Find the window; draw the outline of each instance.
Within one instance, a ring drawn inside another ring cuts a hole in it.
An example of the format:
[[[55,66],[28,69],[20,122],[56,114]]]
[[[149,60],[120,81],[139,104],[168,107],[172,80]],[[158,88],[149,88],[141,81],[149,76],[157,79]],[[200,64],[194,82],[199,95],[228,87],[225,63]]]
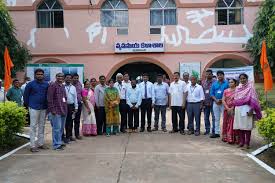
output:
[[[120,0],[106,0],[103,4],[101,8],[101,25],[105,27],[128,27],[128,9],[127,5],[124,1]]]
[[[151,2],[150,13],[150,25],[153,26],[171,25],[175,25],[177,24],[176,5],[174,1],[172,0],[154,0]]]
[[[216,7],[215,14],[215,20],[217,25],[226,25],[239,24],[243,24],[243,5],[241,0],[219,0]]]
[[[45,0],[38,6],[37,11],[37,27],[40,28],[63,28],[64,26],[63,12],[63,8],[57,0]]]

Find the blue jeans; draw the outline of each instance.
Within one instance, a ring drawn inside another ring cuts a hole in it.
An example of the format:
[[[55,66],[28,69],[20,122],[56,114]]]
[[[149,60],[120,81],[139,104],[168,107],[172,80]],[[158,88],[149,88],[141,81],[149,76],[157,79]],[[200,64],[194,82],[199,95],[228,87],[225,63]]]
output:
[[[224,110],[224,106],[221,104],[222,105],[217,105],[215,102],[213,105],[213,110],[215,118],[215,134],[220,134],[220,122],[221,114],[222,116]]]
[[[56,149],[62,145],[62,136],[64,129],[66,118],[66,116],[64,115],[52,115],[50,112],[49,116],[50,122],[51,120],[52,132],[52,139],[53,149]]]
[[[213,105],[209,106],[205,106],[204,110],[204,114],[205,128],[207,133],[211,132],[210,131],[211,126],[210,121],[210,115],[211,113],[212,121],[212,132],[214,135],[215,131],[215,118],[213,110]]]

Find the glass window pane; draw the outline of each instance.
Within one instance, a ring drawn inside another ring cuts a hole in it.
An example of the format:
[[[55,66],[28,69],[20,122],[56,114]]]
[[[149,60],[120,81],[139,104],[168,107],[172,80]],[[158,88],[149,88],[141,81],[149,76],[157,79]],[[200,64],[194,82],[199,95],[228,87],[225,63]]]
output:
[[[40,28],[50,28],[50,12],[45,12],[47,11],[39,12],[38,10],[37,15],[37,27]]]
[[[52,7],[56,0],[45,0],[45,2],[48,6],[50,9]]]
[[[229,10],[229,24],[239,24],[243,23],[241,21],[242,14],[241,16],[241,9],[236,9],[234,10]]]
[[[102,6],[101,9],[113,9],[113,8],[109,2],[110,1],[105,1]]]
[[[176,8],[176,5],[174,1],[172,0],[168,0],[168,2],[165,7],[168,8]]]
[[[224,0],[224,1],[227,5],[229,8],[234,0]]]
[[[169,0],[158,0],[162,8],[163,7],[164,9],[166,2]]]
[[[114,8],[118,5],[119,1],[120,0],[108,0],[112,5]]]
[[[153,0],[151,4],[151,8],[161,8],[161,7],[158,1],[157,0]]]
[[[42,2],[38,7],[37,9],[41,9],[45,10],[49,9],[45,3],[46,2]]]
[[[127,5],[124,1],[120,1],[117,7],[115,8],[118,9],[128,9]]]
[[[110,27],[113,26],[114,16],[114,11],[108,11],[104,10],[106,11],[101,11],[101,25],[106,27]]]
[[[238,0],[235,0],[231,7],[242,7],[242,2]]]
[[[115,26],[120,27],[128,27],[128,11],[115,11]]]
[[[171,9],[169,10],[164,10],[164,25],[175,25],[177,24],[176,13],[176,9]]]
[[[216,24],[221,25],[227,25],[227,10],[226,9],[224,10],[216,10]]]
[[[224,2],[223,0],[219,0],[217,4],[217,7],[227,7],[227,6]]]
[[[163,25],[163,15],[162,10],[150,10],[150,25],[152,26]]]
[[[63,9],[61,5],[57,0],[56,2],[52,8],[53,9]]]
[[[53,28],[63,28],[64,26],[63,11],[54,11],[52,12],[52,16],[53,22],[52,20],[53,26]]]

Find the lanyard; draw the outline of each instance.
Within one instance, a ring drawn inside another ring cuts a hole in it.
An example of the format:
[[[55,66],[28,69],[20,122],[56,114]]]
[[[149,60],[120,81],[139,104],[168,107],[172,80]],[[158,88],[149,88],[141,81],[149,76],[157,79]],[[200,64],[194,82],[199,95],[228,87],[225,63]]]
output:
[[[66,86],[65,86],[69,94],[70,92],[71,85],[68,86],[70,87]]]
[[[190,90],[192,95],[194,91],[196,88],[196,86],[192,87],[190,84]],[[192,90],[192,88],[193,88],[193,89]]]

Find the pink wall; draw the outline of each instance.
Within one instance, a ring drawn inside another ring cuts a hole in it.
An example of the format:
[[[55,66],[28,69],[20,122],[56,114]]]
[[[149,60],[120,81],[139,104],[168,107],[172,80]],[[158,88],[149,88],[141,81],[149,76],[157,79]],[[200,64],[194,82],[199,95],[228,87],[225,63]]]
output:
[[[202,69],[215,58],[224,55],[232,55],[224,57],[241,56],[242,60],[251,61],[248,54],[244,48],[245,41],[239,42],[242,39],[247,39],[252,33],[252,28],[260,0],[244,7],[244,25],[215,26],[218,35],[224,34],[223,38],[217,38],[209,43],[200,43],[200,41],[211,40],[213,35],[212,31],[199,39],[203,32],[207,30],[211,30],[215,24],[215,4],[216,0],[199,0],[194,3],[194,0],[180,0],[176,1],[177,5],[181,7],[187,3],[189,8],[177,8],[178,26],[165,26],[165,33],[168,37],[170,41],[165,40],[165,54],[114,54],[114,46],[116,41],[161,41],[162,35],[149,35],[149,11],[148,6],[150,1],[144,0],[135,0],[125,1],[131,6],[129,9],[129,35],[116,35],[116,28],[111,27],[107,27],[107,33],[106,42],[102,44],[103,27],[100,34],[94,37],[93,42],[89,42],[89,37],[86,29],[93,24],[100,21],[100,10],[96,6],[101,4],[103,0],[94,0],[94,8],[90,11],[82,5],[87,5],[88,0],[80,0],[76,1],[66,0],[61,1],[64,6],[64,29],[36,29],[36,15],[34,8],[41,1],[37,0],[32,5],[32,0],[17,0],[16,6],[10,7],[10,11],[17,29],[18,39],[27,44],[29,40],[28,47],[33,55],[33,63],[37,62],[41,59],[46,58],[54,58],[62,60],[67,63],[81,63],[85,64],[85,75],[97,77],[101,74],[110,74],[117,65],[125,60],[130,60],[131,57],[140,57],[158,61],[167,67],[171,72],[178,71],[179,62],[189,62],[200,61],[202,64]],[[202,9],[214,14],[202,19],[203,26],[197,23],[191,23],[191,20],[187,18],[187,12],[194,11],[202,12]],[[190,41],[188,41],[184,31],[177,35],[177,29],[189,29],[190,37]],[[34,31],[33,45],[31,41],[31,31]],[[171,42],[174,33],[176,40]],[[246,4],[253,0],[246,0]],[[202,8],[197,6],[202,4]]]

